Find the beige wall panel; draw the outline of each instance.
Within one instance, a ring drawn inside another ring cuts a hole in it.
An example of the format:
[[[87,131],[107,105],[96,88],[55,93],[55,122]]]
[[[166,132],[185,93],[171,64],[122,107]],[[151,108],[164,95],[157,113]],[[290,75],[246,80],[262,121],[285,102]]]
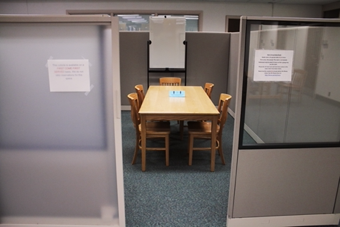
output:
[[[274,216],[297,215],[324,214],[333,213],[334,205],[336,198],[340,169],[340,157],[339,148],[314,148],[312,149],[294,149],[264,150],[240,150],[238,161],[234,204],[233,217],[263,217]]]

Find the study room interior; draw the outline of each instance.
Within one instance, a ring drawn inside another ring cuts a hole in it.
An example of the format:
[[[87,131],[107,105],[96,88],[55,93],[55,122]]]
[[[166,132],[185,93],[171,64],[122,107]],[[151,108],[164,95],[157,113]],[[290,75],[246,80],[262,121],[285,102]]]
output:
[[[338,226],[340,217],[340,104],[339,81],[340,21],[333,12],[340,8],[337,3],[294,4],[288,3],[234,2],[183,2],[177,4],[166,2],[133,2],[129,4],[116,1],[85,2],[80,1],[47,3],[28,1],[24,4],[19,2],[0,2],[0,183],[0,226],[185,226]],[[174,30],[162,37],[169,29],[165,25],[180,27],[180,32]],[[135,15],[145,15],[137,22],[130,23],[134,11]],[[236,19],[239,26],[234,32],[227,31],[235,28],[232,21]],[[161,79],[172,79],[164,85]],[[172,51],[178,55],[171,59]]]

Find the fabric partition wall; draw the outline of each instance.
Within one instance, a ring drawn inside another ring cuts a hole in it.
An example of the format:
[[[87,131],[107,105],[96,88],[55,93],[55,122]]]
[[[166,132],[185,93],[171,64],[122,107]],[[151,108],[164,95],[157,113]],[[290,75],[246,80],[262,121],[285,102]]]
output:
[[[229,46],[230,34],[226,33],[187,32],[185,35],[188,42],[187,51],[187,85],[192,86],[203,86],[207,82],[214,83],[214,89],[212,95],[212,99],[217,106],[220,93],[227,93],[229,65]],[[149,32],[120,32],[121,82],[122,89],[121,100],[122,105],[129,108],[129,104],[126,98],[127,94],[133,92],[135,84],[143,84],[144,87],[147,87],[147,50],[147,43],[149,36]],[[150,73],[150,85],[155,85],[159,84],[159,77],[164,75],[164,73],[153,73],[152,77]],[[180,73],[169,73],[169,76],[181,77],[184,81],[184,75]],[[210,56],[214,56],[212,59]]]

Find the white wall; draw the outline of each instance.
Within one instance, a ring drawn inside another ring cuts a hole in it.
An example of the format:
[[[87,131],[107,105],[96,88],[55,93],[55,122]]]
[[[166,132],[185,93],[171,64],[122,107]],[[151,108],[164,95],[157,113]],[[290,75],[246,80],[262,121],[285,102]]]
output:
[[[322,96],[340,102],[339,78],[339,74],[340,66],[338,61],[339,57],[340,45],[339,41],[340,29],[324,28],[322,32],[322,43],[319,64],[316,84],[316,88],[315,93]]]
[[[225,15],[267,16],[290,17],[301,17],[318,18],[322,16],[322,6],[304,5],[293,5],[262,3],[233,3],[211,2],[207,3],[199,2],[168,2],[164,1],[160,2],[149,1],[141,2],[127,1],[129,2],[109,0],[90,1],[82,0],[54,0],[56,1],[28,0],[24,1],[18,0],[8,1],[0,1],[0,14],[66,14],[66,10],[73,10],[106,9],[111,10],[115,9],[120,10],[199,10],[203,11],[203,31],[216,32],[225,32]]]

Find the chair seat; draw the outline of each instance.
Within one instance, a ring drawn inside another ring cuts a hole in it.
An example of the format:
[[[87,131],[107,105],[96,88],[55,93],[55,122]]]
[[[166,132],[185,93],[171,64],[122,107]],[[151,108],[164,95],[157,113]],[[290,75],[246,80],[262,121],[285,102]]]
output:
[[[189,133],[192,133],[205,135],[205,134],[209,136],[211,135],[211,122],[195,122],[191,121],[189,122],[188,123],[188,129]],[[217,125],[217,133],[219,130],[220,125]]]
[[[146,122],[146,130],[147,135],[150,134],[169,134],[170,132],[170,122]],[[139,131],[141,131],[141,124],[139,124]]]

